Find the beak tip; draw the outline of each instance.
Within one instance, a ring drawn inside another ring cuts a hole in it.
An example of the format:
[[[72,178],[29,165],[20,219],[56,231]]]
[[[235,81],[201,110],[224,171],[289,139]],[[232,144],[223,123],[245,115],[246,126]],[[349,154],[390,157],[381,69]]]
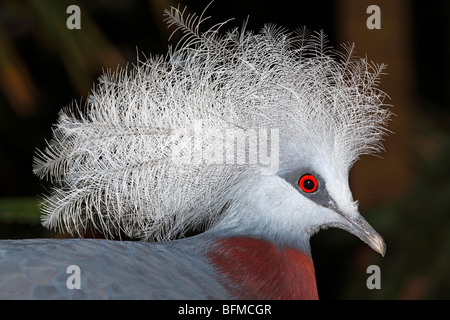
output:
[[[384,257],[386,252],[386,250],[385,247],[382,248],[377,252],[380,253],[382,257]]]
[[[380,251],[381,256],[382,254],[382,257],[384,257],[386,252],[386,246],[384,242],[383,241],[383,246],[381,250]]]
[[[337,208],[337,207],[331,208],[340,215],[345,221],[340,227],[359,237],[363,241],[369,245],[373,250],[379,253],[384,257],[386,250],[386,246],[384,241],[380,234],[377,233],[370,225],[359,213],[353,214],[347,214]]]
[[[382,255],[382,257],[384,257],[386,252],[386,245],[382,237],[377,234],[376,235],[374,238],[370,239],[369,246],[374,250]]]

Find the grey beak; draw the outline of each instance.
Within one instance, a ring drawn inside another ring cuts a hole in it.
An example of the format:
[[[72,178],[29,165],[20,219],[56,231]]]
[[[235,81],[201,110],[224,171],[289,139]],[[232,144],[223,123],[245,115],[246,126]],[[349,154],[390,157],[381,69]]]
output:
[[[379,233],[373,229],[371,225],[360,215],[356,216],[356,217],[343,214],[343,213],[338,212],[341,216],[347,220],[351,226],[351,227],[344,228],[349,232],[355,235],[370,246],[374,250],[379,253],[383,256],[385,255],[386,247],[385,243],[383,239]]]
[[[345,219],[347,223],[343,224],[339,224],[338,227],[343,229],[358,237],[367,244],[374,250],[384,256],[386,251],[386,246],[384,241],[380,234],[359,214],[355,215],[346,214],[345,212],[342,212],[333,202],[326,206],[336,212]]]

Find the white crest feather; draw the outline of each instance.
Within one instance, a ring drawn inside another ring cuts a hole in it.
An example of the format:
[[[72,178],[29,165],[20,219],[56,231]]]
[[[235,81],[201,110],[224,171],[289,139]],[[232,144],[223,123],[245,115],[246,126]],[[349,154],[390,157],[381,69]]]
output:
[[[258,168],[247,164],[194,162],[187,165],[176,157],[187,153],[191,139],[199,131],[203,132],[203,148],[215,148],[211,132],[228,133],[235,129],[275,128],[279,130],[280,170],[295,165],[297,156],[312,146],[325,155],[333,154],[342,167],[350,168],[360,155],[379,151],[390,112],[382,107],[385,94],[376,87],[384,67],[353,56],[354,45],[345,46],[342,54],[331,49],[323,32],[310,34],[304,29],[291,33],[272,25],[267,25],[258,34],[236,29],[220,35],[221,23],[201,34],[200,27],[203,17],[185,16],[184,12],[172,7],[166,20],[183,31],[184,39],[164,57],[154,57],[140,63],[132,69],[105,73],[89,97],[84,113],[75,107],[62,109],[51,141],[44,152],[37,152],[33,171],[40,177],[50,179],[55,185],[51,194],[43,202],[43,224],[48,227],[65,229],[82,235],[88,228],[94,228],[111,237],[123,232],[129,236],[150,240],[173,239],[191,229],[214,224],[226,208],[239,194],[241,185],[258,173]]]

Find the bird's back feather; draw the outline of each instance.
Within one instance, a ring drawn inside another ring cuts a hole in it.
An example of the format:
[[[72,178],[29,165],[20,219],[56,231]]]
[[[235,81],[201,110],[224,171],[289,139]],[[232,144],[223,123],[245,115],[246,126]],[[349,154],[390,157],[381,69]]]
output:
[[[15,241],[0,241],[0,299],[225,299],[231,297],[217,279],[217,275],[207,259],[203,256],[202,251],[206,245],[187,241],[164,243],[132,242],[91,239],[32,239]],[[71,276],[76,273],[67,268],[73,265],[79,267],[80,289],[74,288],[66,283],[73,283]]]

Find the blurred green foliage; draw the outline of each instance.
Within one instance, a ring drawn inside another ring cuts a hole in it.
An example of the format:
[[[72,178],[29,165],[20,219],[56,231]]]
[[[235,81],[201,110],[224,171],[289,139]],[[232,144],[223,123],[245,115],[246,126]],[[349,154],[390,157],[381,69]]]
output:
[[[12,38],[19,33],[23,32],[27,29],[33,37],[33,41],[39,41],[40,45],[39,50],[44,50],[51,54],[56,54],[61,61],[72,83],[82,95],[91,88],[94,75],[100,71],[102,67],[114,67],[125,63],[119,51],[110,42],[99,29],[86,10],[83,11],[83,32],[67,32],[66,23],[67,16],[66,9],[72,2],[63,0],[28,0],[26,1],[5,1],[0,6],[2,11],[0,27],[0,82],[2,90],[14,112],[20,116],[28,116],[34,112],[37,106],[36,100],[39,96],[37,85],[32,77],[25,61]]]
[[[38,198],[28,197],[22,198],[0,198],[0,223],[11,223],[28,224],[35,225],[39,224],[40,220],[40,214],[38,202]]]

